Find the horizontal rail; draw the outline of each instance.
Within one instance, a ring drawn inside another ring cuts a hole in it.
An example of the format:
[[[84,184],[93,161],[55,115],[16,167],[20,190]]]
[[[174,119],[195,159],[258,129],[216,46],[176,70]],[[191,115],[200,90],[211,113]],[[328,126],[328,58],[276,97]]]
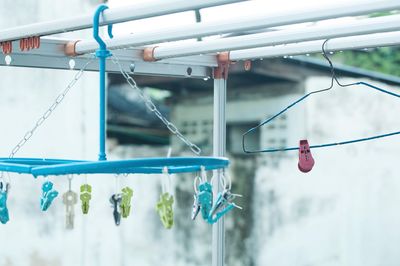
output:
[[[142,49],[136,48],[114,51],[113,53],[119,60],[125,71],[133,73],[137,75],[164,76],[170,76],[186,78],[188,77],[197,78],[206,78],[211,76],[211,67],[217,66],[217,64],[215,56],[196,56],[190,57],[169,59],[156,62],[144,62],[142,58]],[[67,70],[71,69],[69,60],[73,60],[75,70],[82,68],[85,63],[93,56],[89,54],[76,57],[69,57],[64,54],[64,48],[68,40],[57,38],[42,38],[40,48],[27,51],[20,51],[18,43],[13,42],[13,53],[9,55],[0,54],[0,66],[21,67],[43,68],[50,69],[63,69]],[[106,71],[109,73],[119,73],[119,67],[108,58]],[[98,65],[94,62],[87,66],[86,71],[98,71]],[[8,66],[6,62],[6,57],[12,60]]]
[[[322,46],[325,40],[313,41],[283,45],[240,50],[230,52],[229,59],[233,61],[252,59],[277,57],[315,53],[322,52]],[[387,33],[381,33],[365,35],[346,37],[334,39],[330,39],[325,46],[325,51],[336,51],[358,49],[393,46],[400,45],[400,32],[389,32]]]
[[[212,53],[225,51],[229,51],[284,44],[323,39],[370,34],[381,32],[400,31],[400,15],[392,15],[390,16],[364,19],[350,23],[342,23],[334,25],[325,25],[313,26],[296,29],[280,30],[280,31],[252,34],[234,37],[224,38],[199,42],[171,44],[162,45],[152,48],[152,52],[153,60],[158,60],[168,58]]]
[[[239,2],[244,0],[199,0],[195,1],[181,0],[172,0],[168,1],[162,0],[158,1],[153,1],[117,8],[108,9],[103,12],[102,18],[100,21],[100,25],[114,24],[134,20],[141,19],[197,9]],[[36,23],[13,28],[0,31],[0,42],[5,41],[20,40],[18,39],[34,36],[41,36],[91,28],[93,23],[93,14],[89,14],[83,16],[72,18]]]
[[[277,13],[265,14],[252,17],[240,17],[214,22],[205,22],[161,29],[152,30],[141,33],[131,34],[114,38],[106,41],[108,49],[116,49],[140,46],[172,41],[195,38],[213,35],[247,31],[298,23],[322,20],[346,16],[351,16],[367,14],[374,12],[400,9],[400,1],[396,0],[390,0],[388,1],[372,1],[365,3],[351,3],[313,8],[308,10],[294,11]],[[93,40],[85,40],[77,43],[75,49],[75,54],[83,54],[93,52],[99,45]]]

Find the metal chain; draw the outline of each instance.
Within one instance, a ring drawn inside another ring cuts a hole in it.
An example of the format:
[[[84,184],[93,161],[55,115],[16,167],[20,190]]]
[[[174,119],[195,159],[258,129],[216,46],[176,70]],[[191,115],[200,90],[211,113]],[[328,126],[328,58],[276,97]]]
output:
[[[9,156],[9,158],[13,158],[18,151],[19,151],[21,147],[25,145],[27,142],[33,135],[38,128],[43,124],[46,119],[48,119],[53,112],[59,105],[64,99],[67,94],[70,90],[82,76],[86,67],[93,61],[92,57],[76,74],[61,94],[58,95],[54,102],[44,113],[36,122],[33,128],[26,132],[24,136],[12,150]]]
[[[134,79],[130,76],[128,72],[125,71],[120,63],[118,58],[116,56],[112,56],[112,62],[118,66],[121,73],[123,75],[130,87],[136,90],[141,98],[144,102],[149,111],[153,112],[166,126],[171,133],[175,135],[184,143],[190,148],[193,153],[200,155],[201,149],[197,145],[193,143],[184,136],[175,125],[171,122],[164,116],[162,114],[157,108],[148,95],[146,95],[144,91],[138,87]]]

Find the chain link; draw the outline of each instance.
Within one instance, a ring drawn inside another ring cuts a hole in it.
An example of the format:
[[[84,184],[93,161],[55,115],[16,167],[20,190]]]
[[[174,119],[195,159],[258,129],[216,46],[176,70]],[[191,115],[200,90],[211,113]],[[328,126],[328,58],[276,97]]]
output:
[[[54,102],[44,113],[36,122],[33,128],[26,132],[24,136],[12,150],[9,156],[9,158],[13,158],[18,151],[19,151],[21,147],[25,145],[28,141],[34,134],[37,129],[43,124],[46,119],[48,119],[53,112],[65,98],[65,97],[70,90],[82,76],[84,72],[84,71],[87,67],[93,60],[93,58],[91,58],[76,74],[61,94],[59,94]]]
[[[121,73],[126,80],[130,87],[136,90],[150,112],[152,112],[163,122],[171,133],[175,135],[184,143],[190,148],[193,153],[200,155],[201,149],[197,145],[193,143],[184,136],[175,125],[171,122],[164,116],[162,114],[157,108],[148,95],[146,95],[144,91],[137,86],[136,82],[129,74],[129,73],[124,70],[118,58],[114,56],[111,57],[112,62],[118,66]]]

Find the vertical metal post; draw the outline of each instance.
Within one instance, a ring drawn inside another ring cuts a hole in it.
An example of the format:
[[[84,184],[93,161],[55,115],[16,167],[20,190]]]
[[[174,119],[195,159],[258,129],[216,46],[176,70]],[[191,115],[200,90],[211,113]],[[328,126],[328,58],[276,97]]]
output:
[[[100,134],[99,139],[100,143],[99,144],[99,152],[98,159],[101,160],[106,160],[105,146],[106,140],[106,90],[105,77],[106,73],[105,72],[106,58],[104,57],[99,57],[99,67],[100,89],[100,93],[99,91],[100,99],[100,109],[99,130]]]
[[[95,12],[93,19],[93,36],[96,41],[99,45],[99,49],[97,49],[95,54],[98,59],[99,57],[99,76],[100,100],[99,129],[99,151],[98,160],[106,160],[106,86],[105,82],[106,72],[106,58],[112,55],[107,49],[106,45],[99,35],[99,22],[100,16],[104,10],[108,9],[108,6],[104,5],[100,5]],[[108,34],[111,39],[113,37],[112,32],[112,25],[108,25]]]
[[[225,117],[226,97],[226,79],[222,78],[214,78],[214,94],[213,127],[213,156],[221,157],[225,156],[226,150],[226,121]],[[225,235],[224,218],[222,217],[218,222],[213,225],[212,232],[212,266],[224,266],[225,252]],[[222,170],[217,170],[214,172],[216,183],[218,184],[214,184],[214,198],[216,194],[224,189],[221,184],[220,180],[222,175]]]

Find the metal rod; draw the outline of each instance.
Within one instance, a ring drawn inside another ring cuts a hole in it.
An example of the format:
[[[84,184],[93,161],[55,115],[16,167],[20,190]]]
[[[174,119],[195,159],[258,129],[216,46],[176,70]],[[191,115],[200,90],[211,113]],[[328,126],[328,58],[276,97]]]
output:
[[[156,60],[167,58],[211,53],[244,49],[283,44],[308,41],[322,39],[369,34],[380,32],[387,32],[400,30],[400,15],[389,16],[365,19],[351,23],[342,23],[328,26],[324,25],[317,26],[313,26],[297,29],[280,30],[280,31],[255,34],[198,42],[182,43],[171,45],[158,46],[153,49],[153,58]]]
[[[226,80],[222,78],[214,79],[214,95],[213,128],[213,156],[218,157],[224,157],[226,153],[226,120],[225,116],[226,108]],[[224,266],[225,252],[225,238],[224,217],[221,217],[217,223],[213,225],[212,234],[212,266]],[[214,174],[217,176],[214,186],[217,188],[214,192],[214,197],[224,189],[220,181],[223,173],[222,170],[216,170]]]
[[[188,69],[191,70],[190,78],[206,78],[211,77],[211,67],[217,66],[217,64],[215,56],[200,56],[180,58],[163,60],[155,62],[144,62],[142,57],[143,49],[136,48],[126,49],[113,51],[113,55],[118,58],[124,70],[129,72],[131,71],[136,75],[163,76],[188,78]],[[12,59],[9,65],[6,61],[7,55],[0,53],[0,66],[7,67],[22,67],[52,69],[77,70],[82,68],[93,56],[89,54],[75,57],[69,57],[64,54],[63,48],[69,40],[51,37],[42,37],[40,48],[27,51],[20,51],[18,42],[13,42],[13,53],[8,56]],[[107,58],[106,63],[106,73],[120,73],[118,65],[111,62],[111,58]],[[94,62],[87,66],[85,71],[99,71],[99,65]]]
[[[319,7],[307,10],[285,12],[276,14],[277,13],[259,15],[254,17],[239,17],[227,20],[212,22],[205,22],[176,27],[152,30],[141,33],[130,34],[106,41],[108,49],[116,49],[154,44],[157,43],[173,41],[227,33],[239,32],[299,23],[335,18],[340,17],[367,14],[374,12],[392,10],[400,8],[400,1],[394,0],[388,1],[375,1],[364,3],[350,3],[338,5],[338,4],[328,7]],[[85,40],[77,43],[74,51],[78,54],[83,54],[93,52],[97,47],[95,42],[91,40]]]
[[[241,60],[264,58],[305,54],[321,52],[323,43],[326,40],[316,40],[318,41],[313,41],[291,44],[256,48],[250,49],[231,51],[229,59],[235,61]],[[400,45],[400,32],[391,32],[387,33],[381,33],[332,39],[327,42],[325,47],[327,51],[336,51],[358,49],[392,46],[396,45]]]
[[[100,145],[98,159],[101,160],[106,160],[106,126],[106,89],[105,82],[106,76],[105,78],[106,70],[106,58],[104,57],[99,57],[99,64],[100,92],[99,97],[100,95],[100,118],[99,125],[100,137],[99,142],[100,140]]]
[[[171,0],[169,1],[159,0],[122,7],[110,9],[104,12],[103,18],[100,22],[100,25],[114,24],[134,20],[180,12],[233,3],[243,1],[243,0],[201,0],[196,1],[178,0]],[[73,18],[63,19],[26,25],[0,31],[0,41],[18,40],[22,38],[33,36],[41,36],[91,28],[92,26],[92,14],[82,16]]]
[[[107,49],[106,45],[99,35],[99,27],[100,15],[109,7],[105,5],[100,5],[97,9],[93,17],[93,37],[97,42],[99,47],[96,51],[95,55],[99,60],[99,124],[99,149],[98,160],[101,161],[107,160],[106,155],[106,112],[107,108],[106,103],[106,58],[112,55]],[[108,32],[110,39],[112,36],[112,25],[109,25]]]
[[[121,63],[126,71],[132,70],[134,65],[134,74],[139,75],[164,76],[187,77],[187,69],[189,66],[192,71],[191,78],[205,78],[211,76],[209,67],[214,67],[218,65],[215,56],[210,55],[194,56],[187,57],[166,59],[154,62],[143,62],[142,55],[142,49],[138,48],[129,48],[131,49],[117,50],[112,53],[118,57]],[[54,38],[42,38],[40,48],[22,52],[18,48],[18,43],[13,43],[13,54],[11,55],[12,61],[9,66],[56,69],[70,69],[69,61],[70,57],[65,56],[62,49],[69,40]],[[318,40],[299,43],[264,47],[240,50],[235,50],[230,52],[230,60],[235,61],[239,60],[263,58],[295,55],[320,52],[323,40]],[[400,45],[400,32],[390,32],[386,33],[381,33],[347,37],[338,38],[329,40],[326,46],[328,51],[333,51],[391,46],[396,45]],[[80,69],[89,59],[91,55],[85,55],[73,58],[75,64],[74,69]],[[106,62],[108,73],[119,73],[119,68],[108,60]],[[85,69],[88,71],[98,71],[100,67],[96,64],[91,64]],[[7,66],[5,59],[5,55],[0,54],[0,66]]]

